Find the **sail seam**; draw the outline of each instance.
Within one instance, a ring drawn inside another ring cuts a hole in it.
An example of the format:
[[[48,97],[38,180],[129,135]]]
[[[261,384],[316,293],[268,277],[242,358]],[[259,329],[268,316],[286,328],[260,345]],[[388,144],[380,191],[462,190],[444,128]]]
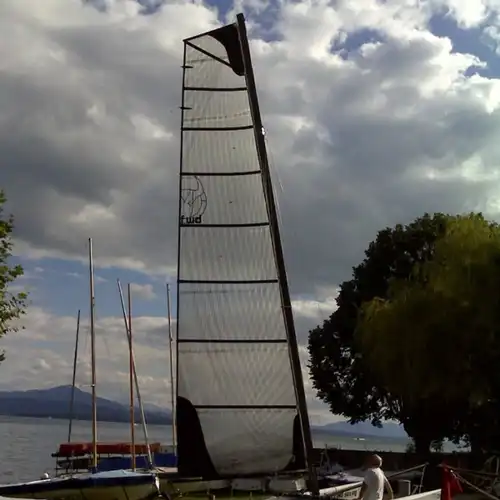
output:
[[[238,126],[226,127],[182,127],[182,132],[189,131],[214,131],[212,132],[219,131],[238,131],[254,129],[252,124],[249,125]]]

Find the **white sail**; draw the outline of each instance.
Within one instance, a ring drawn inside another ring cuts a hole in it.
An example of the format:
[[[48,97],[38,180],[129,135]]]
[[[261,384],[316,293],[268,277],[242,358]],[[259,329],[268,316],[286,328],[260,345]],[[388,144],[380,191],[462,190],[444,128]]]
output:
[[[249,475],[304,467],[304,455],[293,375],[277,265],[250,107],[237,25],[230,25],[185,41],[179,219],[177,428],[178,438],[179,471],[181,475],[209,477]]]

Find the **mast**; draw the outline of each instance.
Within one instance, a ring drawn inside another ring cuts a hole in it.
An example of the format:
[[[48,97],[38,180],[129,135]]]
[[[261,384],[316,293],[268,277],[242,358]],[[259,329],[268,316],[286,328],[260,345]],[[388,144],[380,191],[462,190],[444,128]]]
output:
[[[136,471],[135,439],[134,416],[134,381],[133,377],[134,367],[132,333],[132,325],[131,302],[131,287],[129,282],[128,284],[127,290],[128,294],[128,319],[129,333],[128,337],[129,351],[129,378],[130,400],[130,421],[131,443],[131,448],[132,470]]]
[[[75,393],[76,375],[78,352],[79,339],[80,317],[80,308],[78,311],[77,318],[76,339],[75,344],[73,365],[72,384],[70,404],[70,414],[68,430],[68,443],[72,442],[71,441],[72,427],[73,418],[74,400]]]
[[[175,426],[177,433],[177,442],[180,438],[178,433],[179,427],[177,420],[179,417],[178,405],[179,391],[179,334],[180,292],[181,246],[181,226],[179,222],[182,212],[182,200],[180,194],[182,191],[182,185],[183,179],[182,175],[183,169],[183,161],[184,135],[181,130],[179,145],[179,176],[178,187],[179,193],[178,206],[177,249],[177,266],[176,295],[177,299],[176,308],[176,332],[175,357],[176,361],[175,382],[175,393],[177,397],[175,408],[176,408],[175,415],[173,413],[173,426]],[[184,87],[186,83],[186,71],[187,67],[186,56],[187,54],[186,45],[184,42],[183,53],[182,78],[182,91],[180,111],[181,124],[183,125],[186,108]],[[178,459],[180,455],[179,451],[181,447],[179,445],[179,450],[176,450],[177,462],[178,470],[182,470],[182,460]]]
[[[174,451],[175,453],[176,447],[176,432],[175,409],[175,390],[174,386],[173,353],[173,337],[172,333],[171,310],[170,285],[167,282],[166,289],[167,287],[167,306],[168,322],[169,344],[170,370],[171,399],[172,417],[172,440]]]
[[[89,272],[90,294],[90,323],[91,345],[91,377],[92,399],[92,467],[94,471],[97,469],[97,415],[96,392],[96,360],[95,337],[95,306],[94,283],[93,251],[92,246],[92,238],[89,238]]]
[[[251,114],[253,120],[256,145],[259,162],[261,169],[264,192],[267,203],[268,213],[282,300],[284,318],[288,339],[288,344],[296,395],[305,453],[311,484],[312,493],[317,495],[319,491],[316,472],[312,462],[313,446],[305,396],[304,386],[295,330],[291,300],[285,266],[276,206],[273,192],[271,175],[265,143],[264,132],[258,99],[244,15],[241,13],[237,15],[237,27],[244,66]]]
[[[144,440],[147,448],[148,464],[152,470],[153,462],[151,451],[149,444],[149,440],[143,404],[138,381],[134,353],[132,348],[131,353],[133,374],[135,385],[135,389],[137,396],[140,411],[142,428],[143,430]],[[117,279],[117,285],[119,293],[123,317],[127,338],[130,346],[130,336],[131,332],[124,300],[121,284],[119,279]]]

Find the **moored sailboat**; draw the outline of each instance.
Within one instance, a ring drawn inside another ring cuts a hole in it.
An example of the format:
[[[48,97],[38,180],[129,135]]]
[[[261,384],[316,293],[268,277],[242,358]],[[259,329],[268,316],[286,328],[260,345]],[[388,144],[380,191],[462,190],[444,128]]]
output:
[[[72,471],[68,474],[53,478],[47,477],[38,480],[8,485],[0,485],[0,497],[24,499],[74,500],[146,500],[156,497],[159,493],[159,481],[157,473],[153,471],[138,472],[129,470],[115,469],[107,471],[98,471],[99,445],[97,438],[96,370],[95,361],[95,336],[94,313],[95,308],[92,239],[89,239],[90,313],[91,358],[92,382],[92,442],[88,443],[87,450],[88,459],[87,466],[87,472]],[[75,453],[78,449],[78,444],[68,442],[67,446]],[[132,464],[136,451],[134,446],[132,457]],[[148,456],[150,452],[148,447]]]

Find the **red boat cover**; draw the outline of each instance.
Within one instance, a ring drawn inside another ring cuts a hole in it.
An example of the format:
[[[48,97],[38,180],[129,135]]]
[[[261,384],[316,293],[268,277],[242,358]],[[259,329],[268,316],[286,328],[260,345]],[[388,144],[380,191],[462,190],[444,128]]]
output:
[[[92,453],[93,447],[93,443],[82,443],[74,442],[60,444],[57,454],[59,456],[66,457],[87,455]],[[132,443],[122,442],[116,443],[97,443],[97,454],[129,455],[132,451]],[[135,444],[135,454],[147,454],[147,446],[144,444]],[[149,446],[152,453],[161,451],[161,443],[151,443]]]

